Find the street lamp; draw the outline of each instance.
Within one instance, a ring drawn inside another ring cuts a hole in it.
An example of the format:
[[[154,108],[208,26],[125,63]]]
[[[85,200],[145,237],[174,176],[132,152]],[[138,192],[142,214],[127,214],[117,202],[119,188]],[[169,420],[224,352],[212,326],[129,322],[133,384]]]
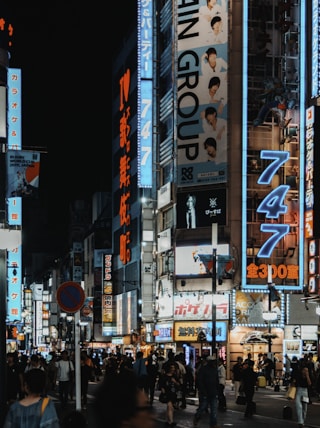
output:
[[[271,354],[272,344],[272,338],[277,336],[272,334],[271,329],[271,325],[277,318],[277,313],[274,311],[272,311],[272,301],[274,300],[278,300],[280,299],[276,294],[274,291],[274,286],[272,282],[272,266],[268,264],[268,292],[269,290],[268,299],[268,309],[267,311],[263,311],[262,315],[264,320],[268,323],[268,333],[262,336],[268,340],[268,353]]]
[[[218,223],[212,223],[212,238],[211,238],[213,250],[212,251],[212,356],[217,358],[216,351],[216,300],[215,302],[216,286],[217,272],[216,267],[217,257],[218,235]]]
[[[216,292],[216,261],[217,257],[216,250],[214,247],[213,251],[212,260],[213,265],[212,268],[212,357],[216,356],[216,306],[215,297],[214,299]]]

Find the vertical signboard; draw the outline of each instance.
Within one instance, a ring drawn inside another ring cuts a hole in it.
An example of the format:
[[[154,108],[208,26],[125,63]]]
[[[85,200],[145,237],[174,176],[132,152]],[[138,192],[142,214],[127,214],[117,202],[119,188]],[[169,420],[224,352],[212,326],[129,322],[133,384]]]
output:
[[[210,12],[206,1],[198,2],[188,2],[178,1],[177,12],[177,127],[177,145],[178,183],[180,187],[221,183],[227,182],[227,164],[228,126],[227,122],[228,112],[228,92],[227,88],[228,54],[228,1],[214,4]]]
[[[112,254],[104,254],[103,257],[102,283],[102,335],[107,336],[112,335],[112,328],[114,320],[113,315],[113,293],[112,270]]]
[[[305,238],[312,238],[314,235],[314,131],[315,111],[315,107],[311,105],[306,111],[306,146],[305,151],[306,155],[305,174]]]
[[[11,69],[11,67],[8,71],[8,150],[21,150],[22,146],[22,138],[21,134],[22,126],[22,101],[21,84],[22,78],[20,69]]]
[[[20,321],[21,319],[22,295],[21,291],[22,275],[22,247],[18,245],[15,249],[8,250],[7,255],[8,289],[8,301],[7,318],[9,322]]]
[[[319,62],[320,58],[319,53],[319,22],[320,18],[319,13],[319,0],[312,0],[312,18],[311,33],[312,31],[311,38],[311,44],[310,42],[311,50],[312,69],[311,76],[311,97],[319,97]]]
[[[131,129],[130,123],[131,113],[129,98],[131,79],[131,72],[128,68],[120,78],[119,82],[120,92],[120,100],[119,111],[121,116],[119,126],[120,133],[119,138],[119,144],[121,152],[119,162],[119,188],[121,192],[119,202],[119,218],[121,230],[119,241],[119,258],[123,265],[126,265],[131,259],[131,250],[130,246],[131,242],[131,161],[131,154],[132,148],[130,139]]]
[[[242,187],[243,191],[242,206],[242,288],[267,288],[268,276],[268,265],[272,265],[272,282],[279,288],[289,290],[301,290],[303,286],[304,261],[303,254],[303,240],[305,176],[305,57],[304,53],[305,39],[305,8],[300,4],[290,5],[294,20],[286,20],[286,11],[272,4],[266,8],[263,0],[254,2],[243,1],[243,84]],[[299,74],[299,80],[291,76],[293,72]],[[271,52],[268,48],[268,42],[275,48]],[[281,61],[282,67],[277,66]]]
[[[153,1],[138,1],[138,79],[137,84],[138,88],[137,105],[137,113],[138,119],[137,123],[138,133],[138,186],[142,188],[152,188],[152,152],[153,130],[152,114],[153,108],[153,83],[152,79],[153,73]]]

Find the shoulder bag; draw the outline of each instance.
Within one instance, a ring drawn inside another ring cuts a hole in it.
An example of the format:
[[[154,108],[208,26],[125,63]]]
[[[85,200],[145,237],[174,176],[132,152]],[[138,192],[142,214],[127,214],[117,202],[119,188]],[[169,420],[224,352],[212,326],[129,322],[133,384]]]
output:
[[[42,416],[47,406],[50,399],[49,397],[44,397],[42,401],[41,408],[41,416]]]
[[[292,385],[291,384],[288,388],[286,395],[286,398],[289,400],[294,400],[296,395],[296,386]]]

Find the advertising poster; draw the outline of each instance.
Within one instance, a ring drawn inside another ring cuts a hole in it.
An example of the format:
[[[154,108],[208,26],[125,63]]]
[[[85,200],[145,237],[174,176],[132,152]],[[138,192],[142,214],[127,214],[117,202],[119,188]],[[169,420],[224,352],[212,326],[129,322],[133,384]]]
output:
[[[250,292],[236,291],[235,296],[235,305],[233,305],[235,324],[238,325],[257,326],[267,327],[267,324],[263,317],[263,312],[269,310],[269,294],[261,292]],[[272,324],[273,327],[277,327],[283,323],[283,314],[281,306],[281,299],[271,303],[271,311],[277,313],[277,319]]]
[[[178,30],[177,45],[178,49],[177,70],[177,92],[178,108],[177,115],[178,125],[177,129],[178,145],[178,186],[189,186],[222,183],[227,182],[228,106],[228,1],[215,2],[210,11],[205,0],[201,0],[198,2],[182,2],[177,9],[178,15]]]
[[[207,227],[212,225],[212,223],[216,223],[219,225],[226,225],[226,189],[212,189],[209,191],[203,191],[181,192],[177,193],[177,229],[195,229],[199,227]]]
[[[39,186],[40,160],[40,153],[17,150],[8,150],[6,159],[8,176],[7,183],[7,197],[9,198],[18,196],[19,197],[26,197],[35,196]]]

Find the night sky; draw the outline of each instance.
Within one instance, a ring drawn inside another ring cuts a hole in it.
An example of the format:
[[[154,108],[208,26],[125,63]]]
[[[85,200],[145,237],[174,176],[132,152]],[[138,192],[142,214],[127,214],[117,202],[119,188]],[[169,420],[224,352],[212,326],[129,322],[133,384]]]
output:
[[[41,151],[40,189],[38,202],[25,201],[23,219],[24,235],[25,243],[33,250],[44,248],[59,248],[64,246],[67,223],[69,201],[91,195],[96,191],[111,191],[111,129],[110,110],[111,90],[111,59],[129,23],[136,17],[131,15],[135,10],[135,0],[128,0],[127,9],[124,9],[125,2],[109,5],[110,11],[106,14],[100,1],[81,2],[72,0],[60,0],[52,2],[36,1],[18,1],[6,0],[11,12],[11,21],[14,26],[13,46],[11,50],[10,68],[22,68],[22,149]],[[36,219],[40,216],[44,216],[41,229]]]

